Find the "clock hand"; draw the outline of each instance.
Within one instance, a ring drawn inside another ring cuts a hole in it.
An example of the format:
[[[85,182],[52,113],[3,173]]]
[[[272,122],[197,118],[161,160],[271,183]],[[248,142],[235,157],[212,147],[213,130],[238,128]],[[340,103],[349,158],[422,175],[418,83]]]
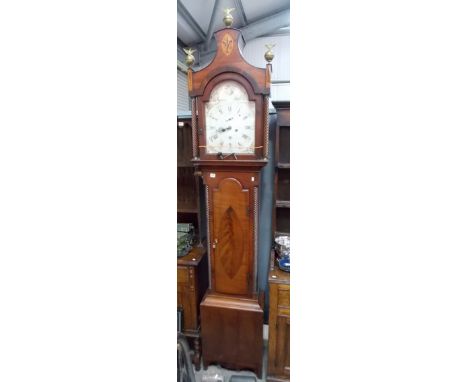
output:
[[[226,128],[220,128],[216,130],[216,132],[221,133],[232,129],[232,127],[230,126]]]

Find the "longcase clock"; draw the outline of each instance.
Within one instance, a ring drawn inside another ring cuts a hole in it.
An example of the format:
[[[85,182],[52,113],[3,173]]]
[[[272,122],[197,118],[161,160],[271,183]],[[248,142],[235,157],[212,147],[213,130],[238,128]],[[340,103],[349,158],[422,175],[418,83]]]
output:
[[[260,379],[262,373],[263,327],[263,295],[258,293],[257,278],[257,244],[260,171],[267,162],[268,152],[268,116],[271,64],[267,63],[266,68],[254,67],[244,60],[239,47],[243,42],[241,31],[230,27],[229,17],[224,19],[226,27],[214,33],[218,48],[215,57],[208,66],[196,72],[189,68],[188,73],[189,94],[192,100],[193,161],[202,177],[205,188],[207,205],[207,243],[209,255],[210,285],[201,304],[201,330],[204,367],[216,363],[228,368],[254,370]],[[187,64],[193,63],[192,50],[188,50]],[[266,61],[271,61],[272,55],[265,54]]]

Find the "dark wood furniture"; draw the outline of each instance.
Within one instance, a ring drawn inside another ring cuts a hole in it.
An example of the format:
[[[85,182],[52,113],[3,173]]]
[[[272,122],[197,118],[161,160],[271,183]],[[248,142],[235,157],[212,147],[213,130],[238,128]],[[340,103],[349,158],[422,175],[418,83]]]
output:
[[[275,261],[275,253],[273,249],[271,255],[269,277],[269,326],[268,363],[267,382],[284,382],[289,381],[290,373],[290,305],[289,301],[290,291],[290,274],[279,269]],[[290,233],[290,127],[290,105],[288,100],[283,102],[272,102],[277,111],[277,120],[275,156],[275,189],[273,223],[273,237]]]
[[[244,60],[239,47],[244,41],[240,30],[228,27],[214,33],[217,45],[217,51],[214,59],[208,66],[195,72],[189,67],[188,72],[189,94],[192,100],[193,162],[200,172],[205,186],[207,221],[207,244],[210,266],[210,287],[201,304],[201,328],[203,348],[203,363],[205,368],[211,363],[217,363],[232,369],[252,369],[261,379],[262,371],[263,312],[263,298],[258,294],[257,279],[258,200],[261,168],[268,162],[268,113],[271,65],[267,63],[266,68],[254,67]]]
[[[274,262],[274,251],[272,251],[271,256],[270,268],[268,282],[269,280],[269,333],[268,356],[268,365],[267,382],[284,382],[289,381],[290,371],[290,277],[289,273],[281,271]]]
[[[290,101],[274,101],[273,104],[277,112],[277,124],[275,142],[275,189],[273,221],[273,237],[284,234],[290,235]]]
[[[203,242],[205,234],[204,226],[204,222],[202,214],[204,201],[202,191],[202,187],[199,176],[195,174],[196,169],[191,161],[192,157],[192,118],[191,114],[180,114],[177,118],[177,223],[191,223],[194,225],[198,243]]]
[[[208,262],[207,253],[204,244],[205,233],[204,226],[204,219],[202,215],[204,197],[200,191],[202,187],[199,176],[195,174],[196,169],[191,161],[192,157],[192,120],[191,113],[177,116],[177,223],[190,223],[194,225],[197,246],[185,256],[177,259],[177,306],[183,310],[183,332],[188,339],[194,353],[193,361],[198,371],[200,367],[201,355],[200,332],[200,310],[199,305],[208,287]]]
[[[200,368],[201,352],[200,337],[200,303],[208,287],[208,264],[206,250],[201,246],[196,246],[184,257],[178,258],[177,263],[177,306],[183,310],[183,334],[189,339],[194,351],[193,361],[198,371]]]
[[[263,297],[247,298],[212,293],[204,302],[201,317],[203,328],[203,362],[205,366],[217,362],[227,368],[239,370],[246,369],[255,371],[258,377],[261,378],[262,368],[262,358],[263,346],[263,337],[258,335],[258,331],[263,325]]]

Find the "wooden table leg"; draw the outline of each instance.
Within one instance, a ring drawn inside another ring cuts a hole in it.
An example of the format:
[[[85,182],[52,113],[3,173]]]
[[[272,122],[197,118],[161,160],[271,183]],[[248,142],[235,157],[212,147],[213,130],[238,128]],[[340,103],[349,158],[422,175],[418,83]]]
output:
[[[193,362],[195,366],[195,368],[198,372],[200,369],[201,354],[200,347],[200,341],[199,337],[195,337],[197,338],[194,338],[194,353]]]

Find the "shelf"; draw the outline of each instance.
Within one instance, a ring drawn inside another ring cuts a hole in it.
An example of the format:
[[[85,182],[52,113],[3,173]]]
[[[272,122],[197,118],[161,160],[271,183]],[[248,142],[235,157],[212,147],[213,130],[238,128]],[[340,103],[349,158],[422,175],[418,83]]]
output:
[[[281,126],[281,124],[278,128],[277,139],[277,159],[279,163],[290,164],[290,130],[289,126]]]
[[[291,273],[280,270],[275,260],[275,252],[276,251],[272,250],[270,256],[269,282],[273,283],[290,284],[290,274]]]
[[[276,230],[282,232],[289,232],[290,230],[290,208],[277,208],[275,209],[276,215]]]
[[[177,258],[177,264],[180,265],[197,266],[200,262],[204,255],[206,254],[206,249],[202,246],[204,245],[196,244],[193,247],[186,256]]]
[[[289,235],[290,227],[290,117],[289,102],[272,102],[277,111],[275,154],[276,161],[275,166],[275,188],[274,197],[273,220],[273,232],[275,236],[280,235]]]
[[[276,200],[276,207],[283,208],[290,208],[290,201],[280,200]]]
[[[187,213],[198,214],[198,209],[196,208],[177,208],[177,213]]]

